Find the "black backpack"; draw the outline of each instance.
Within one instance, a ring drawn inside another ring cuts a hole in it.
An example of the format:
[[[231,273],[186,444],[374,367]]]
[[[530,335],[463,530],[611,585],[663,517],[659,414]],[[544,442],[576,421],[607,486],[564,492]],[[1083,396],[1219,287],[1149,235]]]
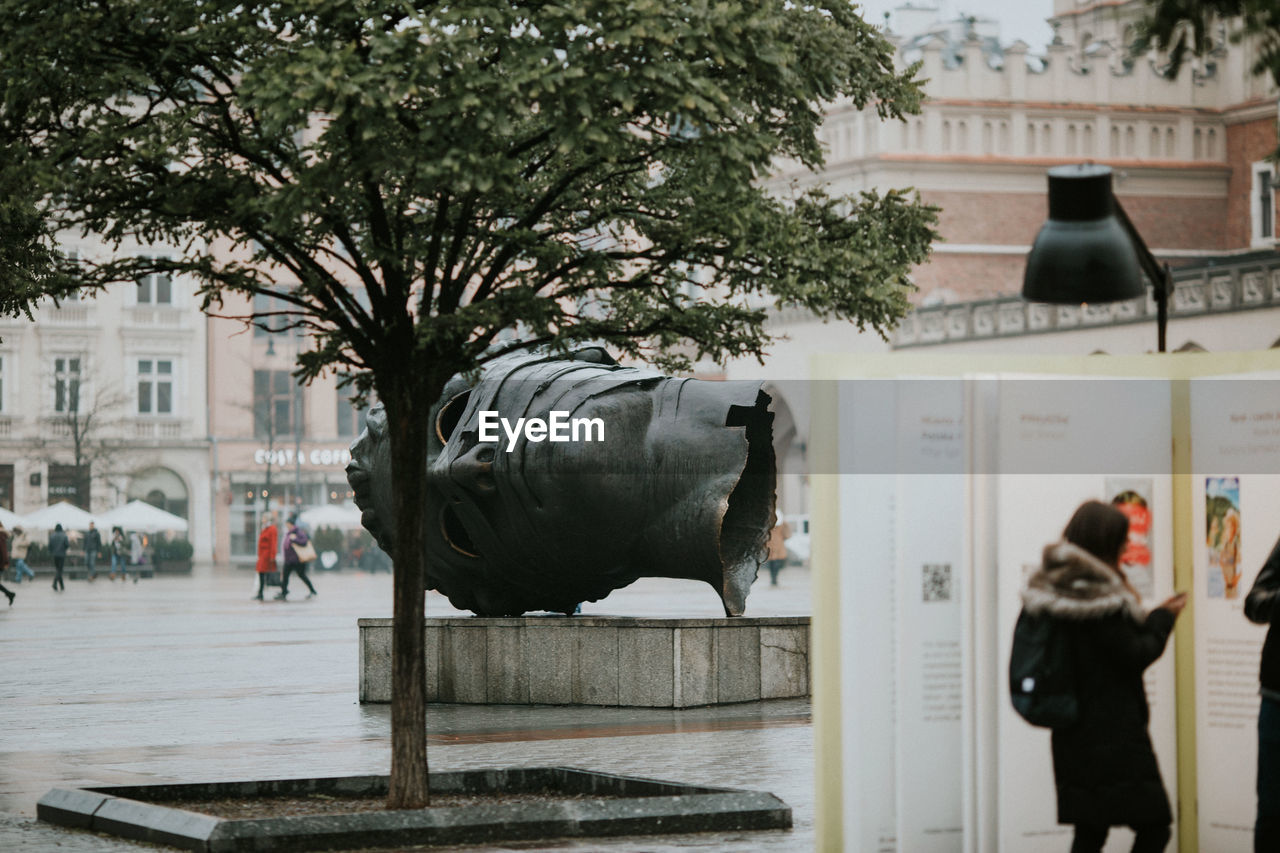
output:
[[[1016,623],[1009,665],[1009,681],[1012,704],[1019,715],[1032,725],[1051,728],[1067,727],[1075,723],[1079,714],[1074,657],[1068,632],[1062,624],[1046,614],[1029,614],[1024,608]]]

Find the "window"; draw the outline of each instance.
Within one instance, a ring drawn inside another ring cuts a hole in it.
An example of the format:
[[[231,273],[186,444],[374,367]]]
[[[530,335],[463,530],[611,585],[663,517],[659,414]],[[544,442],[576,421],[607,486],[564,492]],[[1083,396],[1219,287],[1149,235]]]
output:
[[[295,430],[302,427],[303,401],[302,389],[288,370],[254,370],[254,435],[261,438],[293,434]]]
[[[137,409],[139,415],[173,415],[173,361],[166,359],[140,359],[137,363],[138,384]]]
[[[255,324],[253,332],[254,337],[263,337],[280,332],[286,329],[288,322],[288,318],[283,316],[271,316],[281,312],[290,310],[293,306],[289,303],[275,296],[261,293],[254,293],[252,303],[252,312],[264,329]]]
[[[1250,244],[1254,247],[1268,247],[1275,244],[1276,177],[1269,162],[1264,161],[1253,165],[1250,205]]]
[[[365,429],[368,411],[367,407],[358,407],[349,399],[339,395],[337,403],[337,431],[339,437],[353,438],[361,433]]]
[[[85,510],[89,508],[90,487],[90,468],[88,464],[81,466],[51,463],[48,467],[48,500],[50,504],[66,501]]]
[[[137,280],[137,305],[173,306],[173,296],[172,279],[169,273],[153,273]]]
[[[54,367],[54,411],[60,413],[78,412],[80,391],[81,369],[81,359],[77,357],[55,358]]]

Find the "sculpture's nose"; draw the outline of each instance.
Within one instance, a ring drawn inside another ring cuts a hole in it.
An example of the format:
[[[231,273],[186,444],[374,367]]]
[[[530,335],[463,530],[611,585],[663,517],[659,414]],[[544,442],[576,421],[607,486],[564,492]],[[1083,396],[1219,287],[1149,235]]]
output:
[[[447,491],[456,493],[457,488],[474,495],[489,495],[497,489],[492,468],[495,454],[493,444],[479,443],[458,455],[446,460],[444,453],[435,467],[445,469],[437,473],[443,474]]]

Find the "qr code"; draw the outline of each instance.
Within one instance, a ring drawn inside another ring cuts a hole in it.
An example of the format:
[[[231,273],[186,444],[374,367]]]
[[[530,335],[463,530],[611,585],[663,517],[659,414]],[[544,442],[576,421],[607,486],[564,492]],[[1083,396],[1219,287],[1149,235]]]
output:
[[[952,600],[953,594],[952,573],[950,564],[923,564],[923,599],[924,603],[935,602],[948,602]]]

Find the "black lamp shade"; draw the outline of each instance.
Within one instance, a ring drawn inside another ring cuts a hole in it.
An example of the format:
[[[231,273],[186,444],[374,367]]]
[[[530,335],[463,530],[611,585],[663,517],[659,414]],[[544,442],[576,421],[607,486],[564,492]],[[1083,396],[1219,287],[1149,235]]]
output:
[[[1049,170],[1049,217],[1037,236],[1027,260],[1022,296],[1029,301],[1064,304],[1103,303],[1133,299],[1145,295],[1146,289],[1137,251],[1127,230],[1116,215],[1110,167],[1090,164],[1054,167]]]

